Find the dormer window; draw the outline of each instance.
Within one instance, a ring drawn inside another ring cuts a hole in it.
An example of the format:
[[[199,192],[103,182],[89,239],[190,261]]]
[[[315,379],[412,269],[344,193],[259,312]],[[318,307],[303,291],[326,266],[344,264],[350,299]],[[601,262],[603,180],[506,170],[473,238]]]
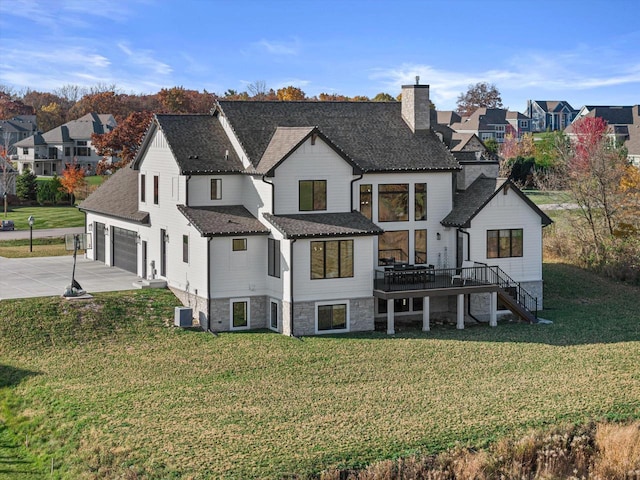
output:
[[[327,209],[326,180],[301,180],[299,183],[299,211],[312,211],[325,210]]]

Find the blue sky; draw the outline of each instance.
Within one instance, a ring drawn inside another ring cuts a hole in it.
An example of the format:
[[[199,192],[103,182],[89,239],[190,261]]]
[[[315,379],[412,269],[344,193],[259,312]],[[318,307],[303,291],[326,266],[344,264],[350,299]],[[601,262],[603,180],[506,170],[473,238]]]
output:
[[[569,101],[576,109],[585,104],[640,104],[640,1],[538,0],[343,1],[215,0],[0,0],[0,83],[20,91],[26,88],[48,92],[67,84],[81,85],[114,84],[124,93],[154,93],[165,87],[179,86],[222,94],[226,89],[245,90],[248,84],[263,80],[270,89],[294,84],[311,96],[324,92],[355,96],[386,92],[397,96],[402,84],[413,83],[416,75],[431,86],[431,96],[438,109],[455,109],[456,97],[480,80],[496,84],[506,107],[522,112],[528,99]]]

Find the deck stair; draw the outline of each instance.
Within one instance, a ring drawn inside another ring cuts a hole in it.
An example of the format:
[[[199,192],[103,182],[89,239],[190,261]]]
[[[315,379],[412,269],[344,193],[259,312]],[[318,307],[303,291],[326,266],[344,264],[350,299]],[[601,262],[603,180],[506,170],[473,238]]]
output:
[[[500,288],[498,291],[498,296],[502,301],[511,311],[522,319],[531,323],[537,323],[538,304],[537,299],[528,292],[517,282],[512,279],[503,271],[498,267],[489,267],[493,274],[493,280],[497,283]]]

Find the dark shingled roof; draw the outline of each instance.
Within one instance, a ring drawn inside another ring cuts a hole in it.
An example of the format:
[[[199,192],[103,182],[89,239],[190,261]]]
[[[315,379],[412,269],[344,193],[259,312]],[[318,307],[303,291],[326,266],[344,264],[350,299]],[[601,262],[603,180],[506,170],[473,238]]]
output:
[[[458,170],[459,166],[453,157],[432,131],[413,133],[401,117],[401,102],[274,102],[218,101],[217,111],[226,116],[254,167],[261,161],[278,127],[304,127],[315,126],[357,167],[364,172],[447,170]]]
[[[184,205],[178,205],[177,208],[198,231],[205,237],[243,235],[264,235],[269,234],[270,230],[266,227],[242,205],[218,206],[188,207]]]
[[[461,192],[457,192],[454,197],[454,206],[452,210],[441,222],[443,226],[467,228],[471,227],[471,221],[490,201],[498,192],[505,188],[511,188],[541,217],[542,223],[545,227],[553,221],[532,202],[509,180],[491,178],[481,175],[465,190]]]
[[[208,114],[191,114],[179,115],[157,114],[155,120],[164,134],[182,174],[204,174],[242,172],[244,168],[231,143],[224,131],[218,119]],[[145,140],[150,141],[152,129],[150,129]],[[136,157],[136,166],[140,159]],[[144,148],[138,149],[141,153]]]
[[[379,235],[384,232],[381,228],[365,217],[358,211],[343,213],[326,213],[304,214],[280,215],[264,214],[265,218],[279,231],[287,238],[323,237]]]
[[[79,209],[87,211],[138,222],[145,224],[149,224],[149,213],[138,210],[138,172],[129,167],[125,167],[117,171],[79,205]]]

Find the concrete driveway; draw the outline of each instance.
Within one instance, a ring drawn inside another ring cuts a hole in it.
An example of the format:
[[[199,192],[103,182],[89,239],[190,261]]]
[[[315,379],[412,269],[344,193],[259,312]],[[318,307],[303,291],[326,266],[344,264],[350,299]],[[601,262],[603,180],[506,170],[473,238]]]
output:
[[[61,296],[71,281],[73,262],[72,256],[22,258],[14,259],[0,257],[0,300],[16,298],[51,296]],[[108,267],[101,263],[78,256],[76,266],[75,279],[87,293],[126,290],[134,289],[133,283],[138,279],[136,275],[115,267]]]

